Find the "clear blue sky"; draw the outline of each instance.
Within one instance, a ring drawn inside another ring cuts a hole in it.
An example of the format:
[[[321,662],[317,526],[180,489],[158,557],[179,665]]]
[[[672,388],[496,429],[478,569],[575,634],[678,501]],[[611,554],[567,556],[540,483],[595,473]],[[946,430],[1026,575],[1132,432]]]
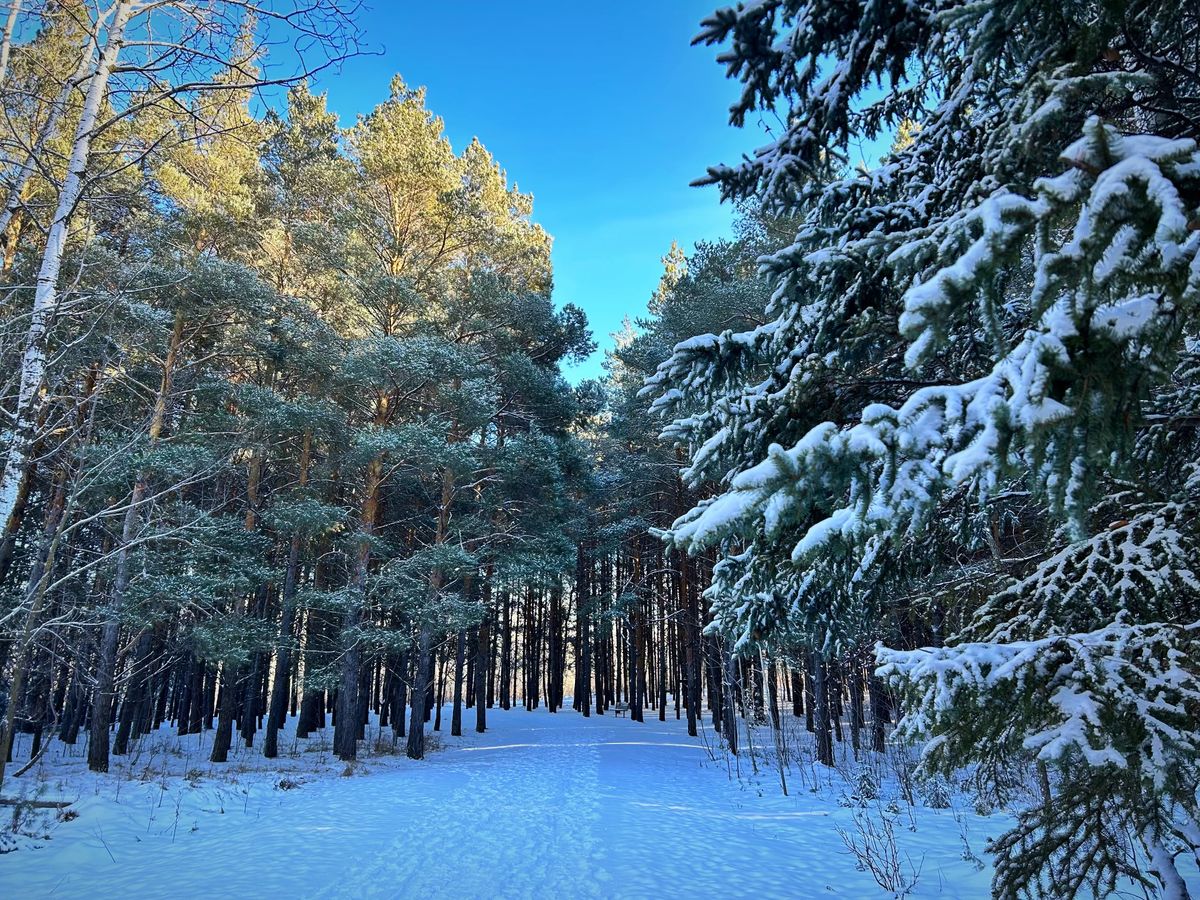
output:
[[[689,46],[702,18],[722,3],[718,0],[649,0],[595,4],[541,0],[402,2],[375,1],[361,18],[367,41],[385,52],[349,61],[341,73],[318,81],[345,125],[386,98],[391,77],[398,71],[410,85],[426,85],[430,110],[442,117],[456,151],[477,135],[522,190],[535,194],[534,217],[554,237],[555,301],[576,303],[586,311],[600,348],[587,363],[568,373],[572,381],[601,374],[603,354],[624,317],[641,315],[662,271],[661,258],[675,239],[689,251],[695,241],[730,234],[731,207],[719,204],[716,189],[688,187],[711,163],[730,162],[764,142],[762,132],[730,128],[727,110],[739,87],[725,79],[714,48]]]

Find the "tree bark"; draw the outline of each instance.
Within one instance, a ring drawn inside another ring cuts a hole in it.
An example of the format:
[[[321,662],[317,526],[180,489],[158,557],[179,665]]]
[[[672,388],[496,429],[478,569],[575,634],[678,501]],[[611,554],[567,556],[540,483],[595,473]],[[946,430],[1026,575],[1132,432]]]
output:
[[[11,53],[12,41],[16,23],[19,16],[22,4],[21,0],[10,0],[8,13],[3,31],[3,36],[0,42],[0,87],[5,82],[7,75]]]
[[[294,637],[296,610],[296,595],[300,566],[300,556],[303,539],[299,533],[294,533],[290,542],[281,603],[282,607],[279,645],[263,747],[264,757],[275,758],[278,754],[278,732],[285,720],[292,665],[291,649]],[[311,427],[304,432],[299,464],[298,485],[301,490],[307,485],[313,435]]]
[[[462,710],[464,675],[464,666],[466,655],[466,634],[465,630],[459,630],[457,635],[453,693],[453,707],[451,729],[451,736],[462,736]]]
[[[93,771],[108,772],[109,739],[108,732],[114,695],[115,671],[121,624],[120,616],[124,598],[130,579],[129,562],[130,550],[141,522],[141,507],[149,486],[147,472],[138,472],[123,521],[121,539],[109,605],[102,635],[92,710],[92,721],[89,730],[89,768]],[[184,328],[184,316],[181,309],[176,311],[172,333],[158,393],[156,397],[147,438],[147,447],[153,447],[158,441],[164,425]]]
[[[227,659],[222,666],[221,677],[221,698],[218,716],[218,724],[210,756],[212,762],[226,762],[232,741],[232,725],[237,705],[237,693],[244,677],[251,686],[255,682],[254,664],[244,676],[240,666],[234,666]],[[246,510],[243,529],[248,534],[256,529],[259,492],[262,464],[261,454],[255,449],[248,463],[247,494]],[[235,603],[234,616],[240,618],[246,614],[248,604],[246,596],[240,596]],[[248,726],[247,716],[253,713],[251,709],[243,708],[241,725]]]
[[[341,634],[342,661],[334,739],[334,752],[342,761],[353,761],[356,757],[359,721],[358,687],[361,663],[361,644],[358,631],[363,619],[371,544],[378,514],[380,490],[384,476],[383,459],[376,456],[367,466],[363,502],[360,513],[360,535],[354,572],[354,603],[344,616]],[[380,428],[386,423],[388,412],[388,399],[382,395],[376,400],[375,425]]]
[[[58,285],[70,220],[82,195],[93,135],[107,91],[108,82],[124,42],[126,26],[134,9],[134,0],[117,0],[103,49],[91,75],[73,142],[65,177],[58,195],[57,206],[49,228],[36,283],[33,307],[24,343],[17,402],[13,418],[12,437],[3,473],[0,477],[0,521],[6,530],[16,504],[20,481],[28,466],[31,449],[35,442],[40,392],[45,378],[48,334],[61,300]]]
[[[432,633],[429,625],[423,621],[419,627],[416,670],[413,686],[412,712],[405,755],[413,759],[424,759],[424,726],[427,719],[427,693],[431,686],[429,672]],[[442,485],[435,536],[435,545],[443,545],[447,540],[450,507],[454,492],[455,480],[453,471],[447,466],[442,471]],[[440,568],[435,567],[430,574],[430,589],[436,595],[443,586],[444,574]],[[451,434],[452,443],[455,436],[456,427]]]
[[[834,762],[830,715],[830,702],[828,684],[828,662],[818,653],[814,651],[811,655],[812,662],[810,671],[812,675],[815,711],[814,724],[816,735],[817,761],[826,766],[833,766]]]

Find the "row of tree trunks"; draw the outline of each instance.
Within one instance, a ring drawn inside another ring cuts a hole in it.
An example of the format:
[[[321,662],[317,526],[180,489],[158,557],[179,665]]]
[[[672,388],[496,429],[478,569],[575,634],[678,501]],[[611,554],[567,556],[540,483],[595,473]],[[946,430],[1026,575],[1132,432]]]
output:
[[[264,728],[263,753],[275,757],[289,706],[299,715],[296,734],[302,737],[324,726],[326,713],[332,712],[336,746],[342,758],[353,759],[373,708],[381,724],[422,754],[426,723],[449,690],[452,704],[451,733],[461,735],[463,708],[476,709],[475,730],[487,729],[487,709],[495,702],[561,709],[568,674],[573,675],[571,705],[585,715],[606,713],[614,703],[628,703],[632,719],[641,721],[648,707],[665,720],[673,697],[676,716],[687,715],[689,732],[699,733],[701,711],[707,702],[715,726],[736,753],[738,715],[780,727],[780,701],[784,701],[815,735],[819,761],[832,764],[834,740],[843,740],[843,721],[856,753],[865,744],[860,731],[869,724],[869,747],[881,750],[891,712],[889,698],[863,658],[827,662],[808,654],[795,668],[781,668],[776,660],[738,659],[714,637],[703,634],[697,560],[676,556],[659,593],[644,587],[654,580],[652,554],[623,559],[578,548],[573,590],[567,593],[557,582],[497,583],[492,565],[475,577],[444,586],[475,599],[487,615],[476,625],[443,635],[416,626],[410,652],[362,655],[350,666],[344,665],[337,691],[311,689],[304,683],[316,657],[342,645],[346,624],[320,608],[300,612],[294,603],[300,582],[321,583],[321,565],[307,566],[302,538],[292,535],[281,589],[264,584],[256,596],[252,614],[280,622],[275,655],[263,653],[243,668],[202,660],[175,647],[172,628],[118,629],[118,645],[128,648],[111,667],[114,687],[102,708],[86,697],[87,673],[104,665],[104,632],[92,662],[63,667],[57,674],[22,654],[30,671],[37,669],[38,685],[15,684],[18,693],[32,696],[10,706],[8,734],[27,723],[39,732],[52,718],[64,740],[73,740],[84,723],[106,722],[93,743],[100,745],[116,723],[111,753],[127,753],[131,742],[169,718],[184,735],[212,727],[216,709],[213,759],[228,759],[234,722],[250,747],[258,728]],[[603,607],[617,584],[643,584],[633,595],[637,602],[614,615]],[[307,437],[300,451],[299,480],[303,485],[310,462]],[[48,527],[53,531],[53,511],[66,505],[62,496],[49,509]],[[256,526],[253,498],[247,511],[247,530]],[[442,491],[453,493],[453,478],[448,478]],[[378,513],[365,506],[364,522]]]

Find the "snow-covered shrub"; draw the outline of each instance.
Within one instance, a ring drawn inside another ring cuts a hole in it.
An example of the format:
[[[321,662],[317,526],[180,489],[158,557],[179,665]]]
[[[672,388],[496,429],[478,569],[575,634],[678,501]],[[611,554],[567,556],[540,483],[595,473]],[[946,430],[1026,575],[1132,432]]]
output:
[[[951,805],[951,787],[949,782],[946,778],[939,775],[934,775],[920,780],[920,792],[923,804],[927,807],[933,809],[948,809]]]
[[[855,780],[855,792],[858,797],[865,801],[878,799],[880,788],[878,776],[874,770],[863,766],[858,770]]]

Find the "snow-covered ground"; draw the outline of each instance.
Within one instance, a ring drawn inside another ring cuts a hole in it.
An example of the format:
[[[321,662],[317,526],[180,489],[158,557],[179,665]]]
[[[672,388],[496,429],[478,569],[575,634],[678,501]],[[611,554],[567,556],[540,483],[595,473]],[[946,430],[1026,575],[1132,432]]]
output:
[[[869,872],[858,869],[837,829],[862,838],[855,817],[878,828],[890,820],[904,872],[917,872],[915,896],[986,898],[991,870],[969,859],[964,846],[984,858],[984,841],[1006,828],[1004,815],[896,803],[899,787],[883,765],[878,800],[853,801],[854,763],[831,777],[802,759],[794,761],[785,798],[775,769],[754,770],[744,754],[736,764],[674,719],[638,723],[622,718],[490,710],[488,733],[448,737],[448,713],[428,759],[416,763],[391,752],[371,753],[350,772],[329,753],[329,733],[299,743],[288,732],[278,761],[263,760],[258,749],[238,749],[224,767],[207,763],[208,737],[149,736],[106,777],[87,773],[83,749],[54,744],[38,769],[5,784],[5,790],[73,801],[74,819],[31,822],[18,850],[0,856],[0,897],[175,897],[199,894],[220,897],[744,897],[887,897]]]

